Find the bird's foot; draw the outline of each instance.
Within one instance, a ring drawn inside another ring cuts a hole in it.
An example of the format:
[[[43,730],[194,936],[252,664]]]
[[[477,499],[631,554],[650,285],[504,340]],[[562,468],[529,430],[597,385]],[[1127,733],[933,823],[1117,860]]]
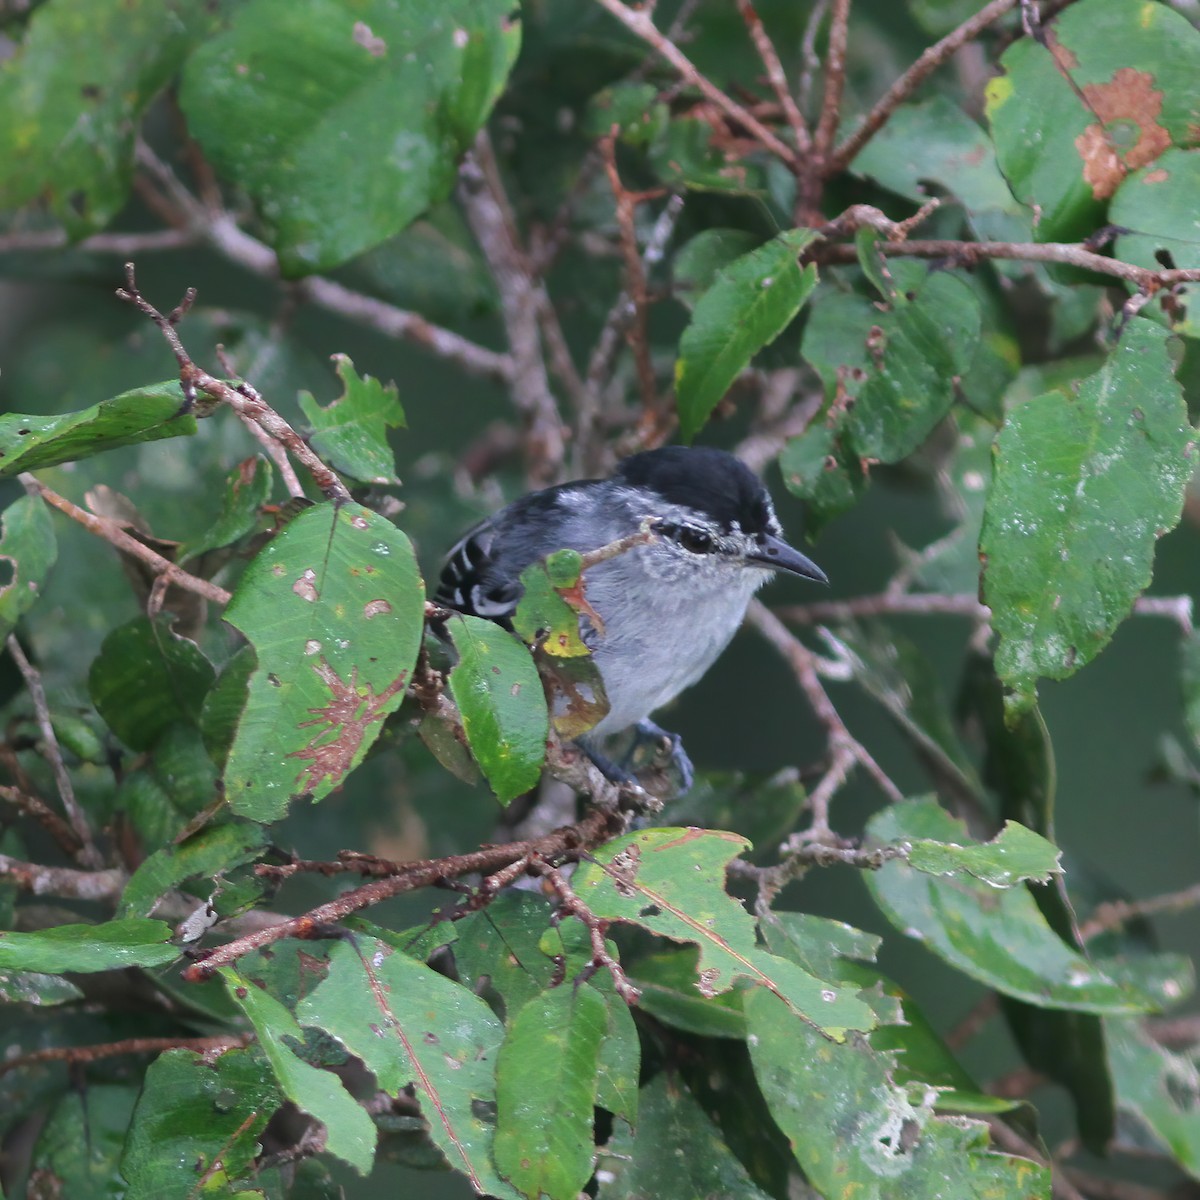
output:
[[[683,747],[680,735],[666,731],[650,720],[646,719],[639,722],[636,727],[639,738],[657,743],[661,753],[669,765],[673,766],[678,776],[679,782],[676,794],[681,796],[689,792],[695,781],[695,770],[689,756]]]

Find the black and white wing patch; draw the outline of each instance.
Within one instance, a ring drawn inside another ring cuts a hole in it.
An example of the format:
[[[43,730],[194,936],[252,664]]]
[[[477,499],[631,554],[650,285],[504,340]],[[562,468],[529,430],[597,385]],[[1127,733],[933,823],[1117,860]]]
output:
[[[492,565],[491,549],[496,534],[492,521],[486,521],[472,529],[451,549],[442,570],[436,595],[436,602],[460,612],[491,620],[507,626],[523,591],[517,580],[497,580],[490,569]]]

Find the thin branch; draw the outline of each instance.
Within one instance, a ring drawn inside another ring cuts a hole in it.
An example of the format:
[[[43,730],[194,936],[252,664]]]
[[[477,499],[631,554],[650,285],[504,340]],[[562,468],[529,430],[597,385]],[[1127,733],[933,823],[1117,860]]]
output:
[[[481,346],[414,313],[319,276],[311,276],[293,285],[298,296],[342,317],[388,336],[409,342],[455,364],[468,375],[506,383],[512,375],[512,358]],[[209,209],[181,183],[170,168],[142,143],[137,148],[137,164],[166,192],[158,197],[165,217],[195,237],[204,239],[228,260],[263,278],[279,280],[278,259],[271,248],[241,230],[230,213]]]
[[[1000,1011],[999,995],[995,992],[987,992],[980,999],[943,1037],[948,1048],[958,1054]]]
[[[0,234],[0,252],[39,251],[70,247],[75,252],[114,254],[124,257],[150,252],[183,248],[196,244],[199,238],[188,230],[171,228],[140,233],[99,233],[72,245],[65,229],[52,229]]]
[[[228,404],[236,413],[256,422],[306,468],[317,486],[327,498],[341,504],[351,500],[349,491],[338,477],[282,417],[272,409],[252,386],[244,381],[231,385],[210,375],[195,364],[184,347],[175,327],[191,307],[196,291],[189,288],[179,306],[169,314],[163,314],[141,294],[137,287],[134,263],[126,263],[126,287],[117,291],[118,297],[130,303],[151,320],[162,333],[177,360],[182,389],[186,400],[193,401],[198,391],[215,401]]]
[[[78,855],[82,847],[80,839],[73,829],[41,799],[21,787],[0,785],[0,800],[5,800],[20,812],[37,821],[50,835],[64,852],[74,858]]]
[[[849,17],[852,0],[833,0],[828,47],[825,62],[825,73],[822,106],[813,140],[813,150],[822,178],[830,173],[827,161],[838,127],[845,80]]]
[[[118,549],[139,559],[155,573],[166,577],[171,584],[192,592],[212,602],[223,606],[228,604],[232,594],[215,584],[191,574],[149,548],[128,533],[116,522],[81,509],[30,475],[24,474],[19,477],[26,488],[35,490],[45,501]]]
[[[670,63],[685,81],[695,87],[708,99],[746,129],[764,147],[794,169],[801,163],[797,153],[778,138],[748,111],[705,77],[676,45],[654,25],[650,7],[631,8],[620,0],[596,0],[599,4]]]
[[[396,873],[352,889],[300,916],[289,919],[276,926],[251,933],[203,954],[182,973],[187,982],[201,982],[211,977],[218,968],[283,937],[312,938],[353,913],[400,894],[477,873],[490,874],[532,855],[554,862],[563,855],[596,847],[624,827],[622,818],[613,809],[593,808],[582,820],[537,839],[484,848],[474,852],[395,866]],[[278,868],[259,866],[259,873],[269,876]]]
[[[129,878],[128,873],[121,869],[78,870],[74,868],[44,866],[0,854],[0,878],[11,883],[19,890],[39,896],[52,896],[93,901],[114,900],[120,896]]]
[[[750,0],[737,0],[737,6],[765,69],[768,82],[788,122],[798,151],[805,155],[811,147],[811,139],[806,122],[791,92],[779,55],[759,16]]]
[[[156,1054],[175,1049],[183,1049],[205,1054],[215,1054],[226,1050],[247,1047],[254,1038],[251,1034],[227,1034],[207,1037],[180,1038],[174,1037],[136,1037],[114,1042],[80,1046],[49,1047],[12,1058],[0,1061],[0,1076],[39,1063],[59,1061],[74,1064],[86,1064],[106,1058],[132,1054]]]
[[[76,798],[71,778],[63,760],[61,749],[54,731],[40,674],[25,655],[15,634],[10,634],[6,640],[6,647],[24,679],[33,703],[43,745],[43,753],[52,769],[65,814],[80,843],[76,857],[84,866],[94,869],[99,867],[102,861],[94,842],[90,822]]]
[[[565,455],[565,430],[548,379],[539,330],[538,286],[519,238],[486,133],[481,131],[471,152],[460,165],[458,194],[470,225],[498,289],[513,366],[509,381],[513,401],[528,425],[527,450],[531,477],[542,482],[556,475]]]
[[[801,112],[810,111],[812,88],[816,75],[821,65],[820,57],[816,49],[816,42],[819,31],[827,16],[830,0],[815,0],[806,23],[802,41],[801,54],[803,65],[797,87],[798,102]]]
[[[1081,244],[1052,243],[967,242],[950,240],[891,241],[884,237],[876,245],[883,255],[929,259],[943,259],[960,267],[972,267],[991,259],[1054,263],[1076,267],[1122,280],[1152,292],[1179,284],[1200,282],[1200,268],[1153,270],[1101,255]],[[834,243],[817,246],[809,255],[816,261],[827,263],[849,263],[857,260],[857,249],[851,244]],[[882,225],[894,229],[897,224],[879,214],[883,221],[861,219],[858,224]],[[854,206],[865,210],[869,206]]]
[[[983,30],[1017,5],[1020,0],[992,0],[977,13],[933,45],[927,48],[874,106],[859,127],[842,142],[830,157],[828,168],[831,174],[845,169],[904,101],[908,99],[927,78],[962,46],[976,38]]]
[[[755,599],[748,608],[747,619],[781,655],[790,666],[814,713],[826,730],[832,760],[822,780],[809,796],[809,805],[812,815],[811,828],[806,831],[806,841],[835,841],[829,823],[829,801],[845,780],[854,764],[861,764],[892,802],[902,800],[903,795],[870,754],[850,733],[822,685],[817,665],[817,656],[795,637],[777,616]]]
[[[1108,901],[1098,905],[1090,917],[1080,927],[1080,938],[1086,941],[1102,933],[1118,929],[1135,920],[1161,913],[1182,913],[1200,906],[1200,884],[1195,884],[1178,891],[1132,901],[1116,900]]]
[[[786,622],[807,625],[836,622],[890,615],[954,615],[967,617],[976,621],[991,621],[991,610],[971,593],[907,593],[888,591],[837,601],[816,601],[800,605],[780,606],[772,611]],[[1186,635],[1193,630],[1193,599],[1187,595],[1171,596],[1141,596],[1134,601],[1133,611],[1136,615],[1168,618],[1174,621]]]

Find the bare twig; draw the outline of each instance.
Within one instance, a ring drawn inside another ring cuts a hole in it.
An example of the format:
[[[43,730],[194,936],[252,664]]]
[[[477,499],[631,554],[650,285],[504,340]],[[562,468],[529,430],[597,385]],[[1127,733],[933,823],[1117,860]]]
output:
[[[1200,906],[1200,884],[1195,884],[1178,891],[1132,901],[1116,900],[1101,903],[1080,927],[1080,938],[1086,941],[1102,933],[1118,929],[1135,920],[1161,913],[1181,913]]]
[[[171,584],[192,592],[222,606],[227,605],[231,597],[231,593],[215,584],[191,574],[149,548],[133,537],[114,521],[83,510],[30,475],[19,477],[27,489],[33,489],[48,503],[118,549],[139,559],[155,573],[167,577]]]
[[[982,9],[921,54],[905,73],[893,84],[867,115],[861,125],[840,144],[830,157],[829,170],[833,173],[845,169],[886,122],[894,111],[940,66],[962,46],[976,38],[983,30],[1017,5],[1020,0],[990,0]]]
[[[321,935],[325,929],[353,913],[400,894],[476,873],[490,874],[533,854],[551,863],[564,855],[596,847],[621,829],[624,822],[613,809],[593,808],[582,820],[537,839],[489,847],[469,853],[398,865],[396,873],[370,882],[340,895],[336,899],[273,927],[255,931],[203,955],[182,973],[185,980],[199,983],[211,977],[218,968],[283,937],[309,938]],[[260,866],[257,870],[269,876],[275,868]]]
[[[545,883],[553,892],[562,911],[577,918],[588,931],[592,947],[591,970],[606,970],[612,978],[615,990],[628,1005],[636,1004],[640,997],[640,991],[631,982],[618,961],[609,952],[606,945],[607,922],[596,917],[576,894],[560,870],[535,856],[529,863],[530,870],[542,877]]]
[[[141,253],[183,248],[194,244],[200,239],[189,231],[171,228],[140,233],[99,233],[77,243],[71,248],[76,252],[112,254],[127,257]],[[0,252],[27,251],[39,251],[65,248],[71,245],[67,232],[61,228],[0,234]]]
[[[40,798],[20,786],[0,785],[0,800],[6,801],[19,811],[37,821],[50,835],[62,850],[73,858],[79,854],[82,844],[78,836],[68,823],[56,813]]]
[[[838,126],[845,80],[849,17],[852,0],[833,0],[828,47],[825,62],[825,73],[822,105],[813,139],[813,150],[821,176],[825,177],[830,173],[827,161]]]
[[[251,1034],[227,1034],[205,1037],[182,1038],[170,1037],[136,1037],[114,1042],[80,1046],[49,1047],[12,1058],[0,1061],[0,1076],[39,1063],[59,1061],[74,1064],[86,1064],[106,1058],[132,1054],[156,1054],[175,1049],[183,1049],[205,1054],[217,1054],[229,1049],[247,1047],[254,1038]]]
[[[801,55],[803,64],[797,88],[798,104],[802,112],[810,111],[813,84],[821,64],[820,57],[816,49],[816,42],[819,31],[827,16],[830,0],[815,0],[806,23],[802,41]]]
[[[33,703],[43,745],[43,753],[52,769],[65,814],[80,843],[76,857],[86,868],[97,869],[102,861],[94,843],[90,822],[76,798],[72,782],[64,762],[52,723],[40,674],[25,655],[15,634],[10,634],[5,641],[9,653],[24,679]]]
[[[822,685],[817,665],[817,656],[794,637],[779,618],[756,599],[748,606],[747,619],[787,661],[816,716],[826,730],[831,759],[823,778],[809,796],[809,805],[812,816],[811,827],[804,833],[807,841],[835,841],[829,822],[829,801],[845,780],[850,770],[856,763],[863,766],[889,800],[898,801],[903,798],[901,791],[878,765],[868,751],[850,733]]]
[[[910,593],[887,591],[886,592],[836,601],[817,601],[799,605],[781,606],[773,610],[778,617],[792,623],[809,625],[889,615],[954,615],[967,617],[976,621],[990,621],[992,611],[971,593]],[[1189,595],[1172,596],[1141,596],[1134,601],[1133,612],[1138,615],[1169,618],[1174,621],[1186,635],[1193,629],[1193,600]]]
[[[631,8],[620,0],[596,0],[599,4],[670,63],[685,81],[696,88],[708,99],[744,128],[764,147],[794,169],[800,162],[797,153],[778,138],[749,112],[704,76],[670,38],[656,27],[651,16],[652,7]]]
[[[528,425],[529,474],[536,481],[543,482],[556,476],[565,454],[565,431],[547,375],[539,331],[539,288],[520,241],[485,131],[478,134],[473,152],[465,158],[459,172],[459,195],[471,227],[497,286],[513,365],[509,383],[514,403]]]
[[[10,882],[19,890],[37,895],[96,901],[101,900],[113,900],[120,896],[129,877],[126,871],[119,869],[78,870],[74,868],[46,866],[16,859],[6,855],[0,855],[0,879]]]
[[[779,56],[751,0],[737,0],[737,6],[765,69],[768,82],[788,122],[798,151],[806,155],[812,144],[806,122],[792,94]]]
[[[660,191],[641,193],[630,192],[622,185],[616,163],[615,134],[611,134],[600,142],[606,172],[614,199],[625,274],[625,293],[630,299],[632,311],[624,329],[626,339],[634,358],[642,397],[642,417],[640,422],[643,438],[657,426],[659,418],[656,383],[650,351],[647,324],[648,299],[642,259],[638,249],[635,228],[635,209],[639,202],[659,197]]]
[[[455,364],[468,375],[507,383],[513,370],[511,357],[488,349],[431,322],[419,314],[392,305],[317,275],[294,284],[298,296],[338,315],[391,337],[405,340]],[[137,147],[138,166],[163,189],[165,195],[157,194],[164,219],[202,239],[228,259],[262,278],[279,279],[277,255],[267,246],[241,230],[230,213],[209,209],[180,182],[172,170],[143,143]]]
[[[327,498],[341,504],[351,500],[349,491],[338,477],[279,414],[272,409],[252,386],[245,382],[231,385],[210,375],[195,364],[186,350],[175,328],[194,302],[195,290],[189,288],[179,306],[169,314],[163,314],[141,294],[137,287],[134,263],[126,263],[126,287],[117,291],[118,297],[130,303],[151,320],[161,332],[176,358],[185,399],[191,402],[199,391],[216,402],[225,402],[238,414],[256,422],[306,468],[317,486]]]
[[[877,244],[877,249],[885,255],[929,259],[943,259],[958,266],[971,267],[992,259],[1053,263],[1076,267],[1122,280],[1152,292],[1178,284],[1200,282],[1200,268],[1152,270],[1099,254],[1083,245],[1060,243],[969,242],[948,240],[927,240],[893,241],[883,238]],[[858,260],[855,246],[845,243],[827,243],[814,247],[809,256],[815,260],[827,263],[846,263]],[[883,217],[883,223],[893,229],[898,224]],[[873,220],[862,220],[860,224],[878,224]],[[868,206],[855,206],[865,210]]]

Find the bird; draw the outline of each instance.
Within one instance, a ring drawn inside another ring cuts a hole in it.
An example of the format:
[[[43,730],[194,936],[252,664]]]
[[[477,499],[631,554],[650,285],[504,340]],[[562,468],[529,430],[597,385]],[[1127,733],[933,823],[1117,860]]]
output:
[[[631,783],[631,776],[605,756],[601,747],[608,736],[636,727],[639,737],[654,738],[669,750],[680,776],[680,794],[690,788],[695,772],[678,736],[657,727],[650,716],[701,679],[733,638],[756,591],[779,571],[828,584],[824,571],[786,541],[766,485],[735,455],[717,448],[669,446],[636,453],[620,461],[610,477],[565,483],[526,494],[467,531],[446,555],[435,599],[444,608],[488,619],[508,628],[524,589],[518,577],[532,564],[563,548],[586,553],[647,529],[652,539],[586,569],[584,581],[587,603],[601,621],[580,613],[580,632],[602,680],[609,705],[606,716],[576,742],[609,779]]]

